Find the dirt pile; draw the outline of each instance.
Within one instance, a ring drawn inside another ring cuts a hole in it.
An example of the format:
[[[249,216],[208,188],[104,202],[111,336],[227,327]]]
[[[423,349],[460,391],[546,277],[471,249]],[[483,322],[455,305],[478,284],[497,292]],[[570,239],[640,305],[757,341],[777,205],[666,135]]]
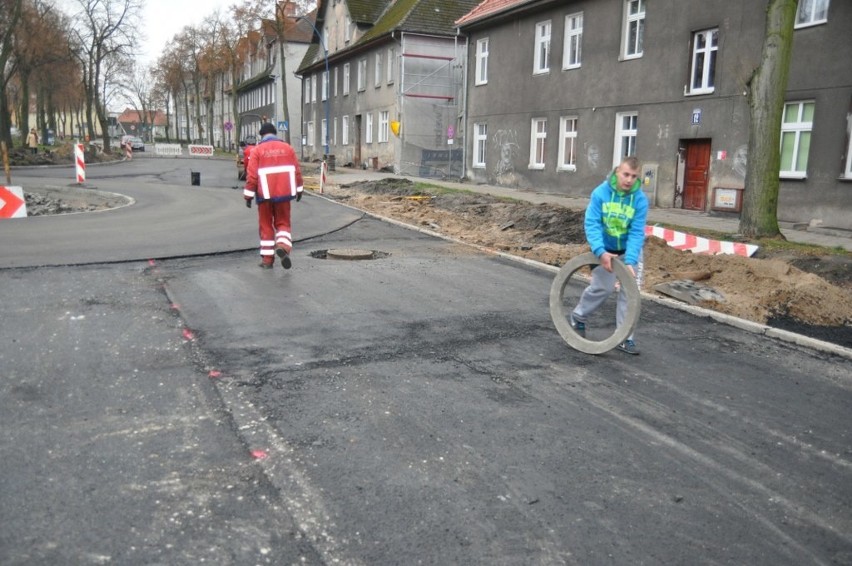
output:
[[[705,301],[701,306],[741,318],[786,329],[852,348],[852,254],[820,254],[784,251],[774,255],[761,250],[760,257],[746,258],[728,255],[697,255],[668,247],[663,240],[651,237],[646,242],[644,291],[654,293],[655,284],[690,278],[721,293],[725,301]],[[583,212],[555,205],[538,205],[477,194],[420,189],[408,179],[386,179],[381,181],[326,187],[325,195],[359,208],[426,228],[457,239],[557,266],[588,250],[583,229]]]

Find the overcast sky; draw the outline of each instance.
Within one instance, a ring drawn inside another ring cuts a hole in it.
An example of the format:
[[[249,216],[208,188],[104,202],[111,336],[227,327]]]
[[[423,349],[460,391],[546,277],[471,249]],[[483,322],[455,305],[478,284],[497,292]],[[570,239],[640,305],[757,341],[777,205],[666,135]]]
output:
[[[225,14],[229,5],[235,3],[235,0],[145,0],[143,11],[144,28],[147,39],[139,56],[139,63],[153,64],[162,53],[166,42],[170,40],[187,25],[197,25],[206,17],[212,14],[219,8]]]

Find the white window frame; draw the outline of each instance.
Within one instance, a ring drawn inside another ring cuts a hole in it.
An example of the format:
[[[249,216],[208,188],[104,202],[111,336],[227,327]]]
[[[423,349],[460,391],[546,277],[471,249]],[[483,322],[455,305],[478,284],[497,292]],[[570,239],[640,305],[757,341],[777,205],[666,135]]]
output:
[[[321,121],[321,132],[320,145],[325,149],[327,134],[328,136],[328,125],[327,120],[323,118]]]
[[[343,69],[343,96],[348,96],[350,92],[350,64],[345,62]]]
[[[373,115],[370,111],[370,113],[366,113],[365,130],[365,143],[372,144],[373,140]]]
[[[488,83],[488,69],[489,47],[489,39],[488,37],[477,40],[475,58],[475,86],[484,85]]]
[[[563,49],[563,70],[575,69],[581,67],[582,51],[583,25],[583,12],[565,15],[565,35]]]
[[[336,146],[338,142],[338,120],[336,116],[332,118],[332,144]]]
[[[824,24],[828,22],[828,13],[830,0],[799,0],[797,10],[794,28],[796,29]]]
[[[312,101],[310,100],[311,84],[312,80],[311,76],[306,76],[304,80],[305,90],[304,95],[305,103],[308,104]],[[241,97],[243,100],[245,103],[245,97]]]
[[[638,112],[637,111],[616,113],[615,135],[613,157],[613,167],[617,166],[624,157],[636,155],[638,134]],[[625,118],[629,121],[625,125]]]
[[[378,51],[375,55],[375,63],[374,82],[374,86],[377,88],[381,87],[382,83],[383,76],[382,59],[382,53]]]
[[[394,46],[388,48],[387,53],[387,63],[386,80],[387,84],[393,84],[394,80],[394,71],[396,60],[396,50]]]
[[[352,25],[350,16],[347,14],[344,21],[344,40],[347,45],[352,37]]]
[[[318,79],[320,77],[314,77],[312,81],[311,90],[311,102],[314,103],[317,101]]]
[[[363,58],[358,61],[358,68],[356,82],[357,80],[357,91],[360,92],[365,91],[366,87],[366,79],[367,59]]]
[[[321,77],[321,100],[324,101],[328,100],[329,94],[329,73],[323,70]]]
[[[812,105],[812,110],[815,114],[815,100],[801,100],[788,102],[784,104],[781,129],[781,150],[783,160],[783,147],[786,139],[791,135],[793,142],[793,150],[789,169],[784,169],[784,162],[781,163],[780,177],[787,179],[806,179],[813,126],[813,121],[803,121],[804,112],[806,105]],[[801,168],[799,168],[800,154],[802,150],[802,141],[804,134],[807,134],[807,144],[808,148]],[[796,121],[787,121],[788,108],[797,107]]]
[[[576,171],[577,144],[578,126],[579,118],[576,116],[565,116],[560,118],[559,149],[557,166],[557,170],[562,171]],[[566,152],[570,154],[566,160]]]
[[[532,118],[531,123],[530,150],[529,169],[535,169],[540,170],[545,168],[546,162],[546,158],[547,118]]]
[[[622,55],[623,60],[639,58],[643,55],[645,13],[645,0],[625,0],[624,7],[624,23],[622,41],[623,44]]]
[[[389,111],[381,111],[379,114],[378,141],[380,143],[387,143],[389,138],[388,132],[389,130]]]
[[[333,88],[333,95],[336,99],[338,97],[340,88],[339,83],[339,67],[334,67],[333,79],[334,83]]]
[[[486,169],[487,145],[487,123],[474,123],[473,128],[473,134],[472,167],[476,169]]]
[[[694,32],[692,38],[692,48],[688,89],[687,94],[692,95],[707,94],[715,92],[715,72],[719,39],[719,28],[711,28]],[[699,43],[703,37],[703,46]]]
[[[534,63],[533,74],[539,74],[548,73],[550,70],[552,25],[550,20],[535,23],[535,38]]]
[[[307,143],[309,147],[313,147],[315,144],[315,139],[314,122],[310,120],[307,124]]]
[[[349,116],[345,114],[342,118],[341,135],[341,141],[344,146],[349,144]]]
[[[847,143],[845,167],[844,169],[843,178],[848,179],[852,179],[852,112],[847,115]]]

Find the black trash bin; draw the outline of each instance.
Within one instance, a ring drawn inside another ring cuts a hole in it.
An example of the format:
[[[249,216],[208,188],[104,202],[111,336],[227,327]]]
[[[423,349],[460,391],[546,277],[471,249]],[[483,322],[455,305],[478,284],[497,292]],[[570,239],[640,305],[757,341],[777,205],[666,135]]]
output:
[[[191,172],[191,185],[194,186],[200,186],[201,182],[201,177],[200,172]]]
[[[327,165],[327,167],[329,171],[336,171],[336,159],[334,154],[327,154],[326,153],[325,158]]]

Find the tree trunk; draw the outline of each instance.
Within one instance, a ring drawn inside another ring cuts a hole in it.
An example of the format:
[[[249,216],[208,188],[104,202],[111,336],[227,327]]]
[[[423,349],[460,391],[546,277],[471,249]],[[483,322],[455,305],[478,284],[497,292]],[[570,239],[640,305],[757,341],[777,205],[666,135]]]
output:
[[[748,87],[748,101],[750,112],[750,124],[745,185],[739,231],[746,238],[782,237],[777,219],[778,198],[780,183],[780,133],[792,48],[794,22],[798,0],[768,0],[766,29],[761,62],[750,79]]]
[[[280,77],[282,84],[282,95],[283,121],[287,124],[287,128],[284,133],[284,139],[289,145],[291,141],[290,133],[291,129],[289,107],[288,100],[287,79],[286,64],[283,31],[278,38],[279,48],[279,58],[281,70]],[[283,22],[277,24],[283,28]],[[326,127],[330,127],[329,123]]]

